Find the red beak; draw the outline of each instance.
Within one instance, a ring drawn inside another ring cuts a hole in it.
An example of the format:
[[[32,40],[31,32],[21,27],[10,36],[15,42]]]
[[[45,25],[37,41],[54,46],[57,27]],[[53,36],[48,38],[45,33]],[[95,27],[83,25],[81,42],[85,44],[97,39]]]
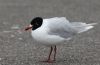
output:
[[[30,24],[29,26],[25,28],[25,31],[27,31],[31,29],[32,29],[32,25]]]

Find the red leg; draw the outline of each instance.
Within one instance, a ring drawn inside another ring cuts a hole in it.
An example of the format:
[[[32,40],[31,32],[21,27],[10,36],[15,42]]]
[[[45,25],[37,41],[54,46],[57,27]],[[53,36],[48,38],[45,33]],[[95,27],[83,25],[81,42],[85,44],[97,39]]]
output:
[[[51,49],[47,60],[42,62],[46,62],[51,63],[54,61],[51,60],[51,56],[53,49],[52,45],[51,48]]]
[[[56,58],[57,49],[55,44],[54,51],[54,60],[55,62]]]
[[[48,59],[48,61],[51,60],[51,56],[53,49],[52,45],[51,48]]]

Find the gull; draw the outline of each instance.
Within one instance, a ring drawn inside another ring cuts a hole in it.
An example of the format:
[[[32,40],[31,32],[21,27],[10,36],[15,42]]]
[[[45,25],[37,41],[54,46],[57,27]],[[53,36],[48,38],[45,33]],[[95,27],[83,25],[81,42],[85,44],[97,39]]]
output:
[[[56,57],[57,49],[56,45],[62,44],[63,43],[69,40],[74,36],[83,32],[88,31],[88,30],[93,28],[95,26],[92,26],[98,23],[91,23],[89,24],[81,22],[70,22],[65,18],[67,17],[56,17],[44,19],[41,17],[34,17],[31,21],[29,27],[28,25],[25,29],[25,31],[31,30],[31,34],[34,40],[38,42],[40,44],[41,44],[51,47],[51,49],[47,60],[43,62],[47,62],[50,63],[56,61]],[[53,51],[54,52],[53,59],[51,59],[51,55]]]

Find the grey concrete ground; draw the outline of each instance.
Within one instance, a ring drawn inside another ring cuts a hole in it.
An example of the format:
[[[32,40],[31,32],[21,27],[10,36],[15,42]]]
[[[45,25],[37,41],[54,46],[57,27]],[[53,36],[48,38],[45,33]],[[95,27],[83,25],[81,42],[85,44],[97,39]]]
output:
[[[100,65],[100,0],[0,0],[0,65]],[[44,18],[46,18],[58,16],[63,16],[67,17],[68,20],[73,21],[80,21],[88,23],[98,22],[98,26],[97,24],[94,29],[90,30],[75,37],[70,41],[65,43],[62,43],[62,45],[58,46],[57,60],[55,63],[51,63],[51,64],[39,62],[39,61],[44,60],[45,60],[48,54],[49,47],[48,47],[41,45],[33,44],[35,43],[30,34],[30,32],[27,32],[23,31],[23,28],[30,23],[30,20],[36,16],[41,16]]]

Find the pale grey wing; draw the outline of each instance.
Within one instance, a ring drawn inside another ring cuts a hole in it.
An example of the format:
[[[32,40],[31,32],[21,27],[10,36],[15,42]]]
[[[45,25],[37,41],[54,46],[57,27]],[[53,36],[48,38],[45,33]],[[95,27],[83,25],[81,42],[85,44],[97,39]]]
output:
[[[59,36],[63,38],[67,38],[66,39],[71,37],[77,34],[69,31],[67,31],[63,29],[49,29],[51,30],[47,33],[50,35],[55,35]]]
[[[64,17],[60,17],[62,18],[56,18],[52,20],[51,18],[48,26],[49,28],[48,34],[51,35],[56,35],[64,38],[68,38],[75,35],[76,34],[74,30],[70,27],[70,22]]]
[[[85,24],[87,23],[77,22],[70,22],[64,17],[54,17],[56,18],[52,18],[47,20],[48,22],[48,27],[49,29],[48,34],[53,35],[57,35],[64,38],[68,38],[73,36],[79,33],[85,32],[86,31],[94,27],[92,26],[96,24],[97,23]]]

